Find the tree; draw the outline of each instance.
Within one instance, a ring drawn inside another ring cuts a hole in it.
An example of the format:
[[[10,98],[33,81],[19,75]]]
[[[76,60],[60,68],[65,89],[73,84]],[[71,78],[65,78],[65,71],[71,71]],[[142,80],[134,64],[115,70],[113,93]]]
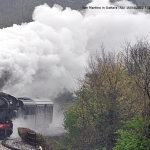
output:
[[[136,117],[144,113],[143,118],[144,120],[147,115],[149,119],[148,105],[150,104],[150,65],[150,50],[148,42],[144,41],[137,41],[137,43],[133,45],[129,43],[126,44],[125,51],[116,55],[115,53],[106,53],[103,47],[101,47],[102,53],[100,54],[97,53],[89,58],[88,64],[88,68],[86,71],[85,78],[82,80],[78,80],[82,87],[77,91],[75,92],[76,96],[73,103],[70,103],[65,109],[64,127],[68,130],[68,139],[72,139],[69,146],[70,149],[81,149],[85,150],[92,149],[101,149],[106,148],[107,150],[111,150],[114,146],[116,141],[117,135],[116,131],[122,127],[122,123],[119,121],[130,121]],[[147,138],[150,134],[148,129],[149,127],[149,123],[146,127],[145,133],[141,133],[139,132],[136,136],[138,137],[140,133]],[[145,111],[142,111],[144,107]],[[135,125],[138,125],[137,121]],[[140,139],[136,139],[137,141]]]
[[[125,52],[126,52],[124,56],[125,66],[126,64],[129,76],[134,77],[134,81],[137,87],[139,92],[143,95],[143,99],[142,101],[144,105],[143,117],[147,115],[150,117],[150,46],[146,39],[140,39],[142,40],[137,40],[136,44],[132,45],[129,43],[128,42],[125,48]]]
[[[107,53],[102,48],[102,55],[97,54],[93,56],[89,59],[89,66],[84,80],[79,81],[81,85],[81,89],[76,92],[76,96],[74,102],[69,105],[65,110],[64,126],[67,130],[70,136],[73,140],[71,144],[70,144],[72,149],[95,149],[93,148],[101,149],[105,147],[109,150],[111,150],[115,143],[115,138],[116,136],[115,131],[119,129],[122,125],[119,120],[129,120],[141,113],[142,105],[142,96],[137,87],[135,83],[135,76],[129,76],[127,67],[124,62],[123,55],[121,54],[116,55]]]
[[[124,124],[123,128],[118,130],[116,133],[120,135],[118,139],[117,138],[116,146],[112,149],[115,150],[149,150],[150,148],[150,141],[146,136],[148,127],[149,123],[146,118],[138,117],[130,121],[126,121]]]
[[[130,119],[136,115],[141,112],[142,106],[142,102],[143,96],[142,98],[141,92],[139,92],[138,88],[135,82],[135,76],[129,76],[127,67],[124,62],[123,55],[121,54],[116,55],[112,53],[108,54],[105,53],[103,47],[102,48],[102,55],[97,54],[89,60],[89,68],[87,71],[86,77],[84,81],[83,82],[84,85],[90,89],[96,92],[96,93],[99,98],[99,103],[103,104],[103,106],[104,106],[102,111],[109,110],[114,110],[118,113],[120,114],[121,120],[125,120]]]

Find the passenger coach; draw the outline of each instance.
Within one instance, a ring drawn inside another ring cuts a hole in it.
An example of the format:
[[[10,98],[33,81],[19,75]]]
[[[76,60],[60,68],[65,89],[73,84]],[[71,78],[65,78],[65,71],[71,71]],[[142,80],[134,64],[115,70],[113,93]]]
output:
[[[53,115],[53,102],[48,99],[32,98],[27,98],[21,97],[23,98],[18,98],[19,106],[18,111],[18,115],[17,113],[18,118],[24,118],[22,119],[27,120],[27,122],[33,125],[37,126],[41,126],[48,127],[48,125],[52,123]]]

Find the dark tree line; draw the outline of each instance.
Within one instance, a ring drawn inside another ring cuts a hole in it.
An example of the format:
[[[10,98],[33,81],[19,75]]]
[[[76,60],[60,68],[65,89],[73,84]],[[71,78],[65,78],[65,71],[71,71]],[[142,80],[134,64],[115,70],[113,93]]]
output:
[[[139,6],[149,6],[150,5],[150,1],[148,0],[127,0],[130,1]],[[120,1],[122,0],[110,0],[110,2],[113,2]]]
[[[50,6],[52,7],[54,4],[58,4],[62,6],[63,8],[67,7],[71,7],[73,9],[79,10],[88,3],[88,0],[0,0],[0,28],[8,27],[13,25],[14,24],[20,24],[26,22],[31,22],[32,20],[32,14],[36,6],[46,3]]]

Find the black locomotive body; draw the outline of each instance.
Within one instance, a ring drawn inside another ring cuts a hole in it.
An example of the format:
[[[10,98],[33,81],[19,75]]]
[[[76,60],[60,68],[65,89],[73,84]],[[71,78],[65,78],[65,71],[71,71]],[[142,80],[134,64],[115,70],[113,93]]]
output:
[[[12,120],[15,116],[16,118],[18,104],[18,100],[14,97],[8,94],[7,94],[0,92],[0,139],[4,139],[2,138],[7,137],[11,135],[13,131],[13,125]]]
[[[48,127],[49,124],[52,123],[53,113],[53,102],[48,99],[30,98],[16,98],[8,94],[7,94],[0,92],[0,139],[4,139],[5,137],[9,137],[13,132],[13,124],[12,120],[16,118],[20,118],[24,120],[26,121],[24,122],[28,122],[29,126],[35,127],[36,126],[45,127],[43,128]]]

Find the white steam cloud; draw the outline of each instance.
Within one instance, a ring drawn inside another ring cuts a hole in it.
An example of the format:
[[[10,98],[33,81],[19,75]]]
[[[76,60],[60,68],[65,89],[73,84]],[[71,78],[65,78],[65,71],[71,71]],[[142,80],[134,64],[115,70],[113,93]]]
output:
[[[37,7],[33,15],[33,19],[36,21],[26,24],[18,25],[14,25],[13,27],[2,29],[0,31],[0,68],[1,80],[5,80],[3,89],[10,93],[14,93],[17,95],[23,95],[55,97],[59,93],[65,89],[70,90],[74,83],[73,79],[79,75],[84,73],[84,67],[86,64],[86,60],[88,53],[85,49],[87,42],[87,37],[81,25],[83,17],[79,12],[68,9],[62,11],[55,7],[51,8],[46,5]],[[4,72],[9,73],[10,77],[5,79]]]
[[[62,10],[57,7],[50,8],[47,4],[36,7],[36,8],[33,14],[33,22],[20,25],[14,25],[13,27],[5,28],[0,30],[0,88],[4,91],[17,96],[19,95],[51,97],[52,98],[56,97],[58,93],[63,92],[63,90],[70,90],[75,87],[74,78],[84,75],[84,69],[89,53],[93,53],[95,50],[99,50],[100,45],[103,43],[107,50],[113,50],[117,48],[127,39],[134,43],[136,35],[141,35],[149,38],[150,28],[150,15],[136,10],[118,9],[86,9],[85,15],[83,16],[77,11],[69,9]],[[87,6],[114,6],[118,5],[123,6],[133,6],[132,2],[122,1],[112,4],[107,0],[103,1],[95,0]]]
[[[105,48],[111,51],[115,49],[117,51],[118,47],[122,44],[123,44],[126,39],[132,42],[136,41],[135,37],[138,36],[138,37],[143,36],[148,38],[149,39],[150,30],[149,25],[150,27],[150,14],[145,14],[144,12],[136,10],[137,9],[127,9],[127,7],[124,9],[87,9],[85,16],[83,20],[83,25],[86,29],[88,35],[88,39],[87,48],[89,51],[98,50],[101,44],[104,44]],[[134,4],[130,2],[125,0],[116,2],[117,3],[112,4],[107,0],[102,1],[96,0],[95,0],[91,3],[87,5],[90,6],[94,6],[92,7],[98,6],[102,6],[106,8],[106,6],[135,6]]]

